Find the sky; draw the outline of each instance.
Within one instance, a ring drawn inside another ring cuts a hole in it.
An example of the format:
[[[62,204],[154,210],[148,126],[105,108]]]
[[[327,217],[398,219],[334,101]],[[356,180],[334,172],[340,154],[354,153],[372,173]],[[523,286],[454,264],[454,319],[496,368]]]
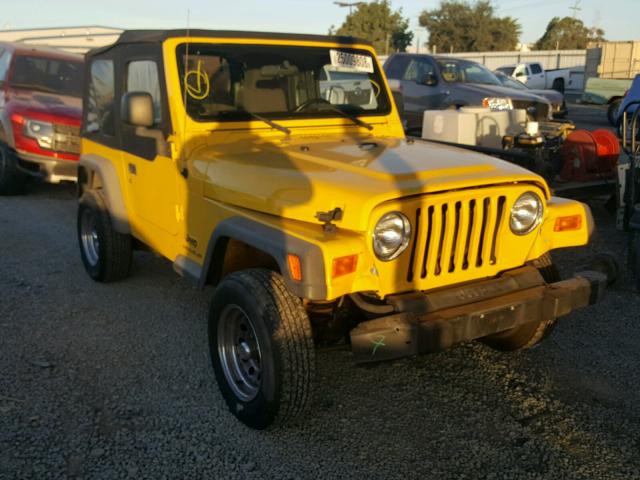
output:
[[[43,27],[61,27],[95,25],[123,28],[184,28],[187,23],[187,11],[190,11],[191,28],[249,30],[325,34],[332,25],[339,26],[348,12],[348,8],[340,8],[331,0],[162,0],[149,1],[119,0],[97,1],[93,0],[0,0],[0,29],[21,29]],[[580,9],[576,15],[588,26],[596,26],[605,30],[605,37],[610,40],[640,40],[638,21],[640,17],[640,0],[492,0],[499,16],[511,16],[517,19],[522,27],[521,43],[534,42],[542,35],[549,20],[555,16],[570,16],[574,12],[569,8],[578,1]],[[419,28],[417,17],[423,10],[437,7],[440,0],[392,0],[392,7],[403,9],[404,16],[409,18],[411,27],[422,42],[426,41],[427,33]]]

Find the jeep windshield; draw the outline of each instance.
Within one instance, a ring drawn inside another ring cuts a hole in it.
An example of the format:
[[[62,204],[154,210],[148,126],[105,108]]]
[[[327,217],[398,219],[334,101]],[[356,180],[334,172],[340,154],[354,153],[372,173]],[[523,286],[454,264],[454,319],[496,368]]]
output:
[[[378,66],[371,54],[363,50],[344,48],[219,44],[205,44],[191,43],[180,45],[177,50],[179,72],[188,113],[194,120],[204,122],[246,120],[253,118],[277,119],[347,117],[361,124],[357,115],[382,115],[390,113],[390,104]]]
[[[447,58],[435,58],[440,69],[443,80],[448,83],[469,83],[484,84],[502,86],[502,84],[494,74],[484,66],[477,63],[461,59]]]
[[[17,55],[13,63],[10,81],[10,88],[25,89],[60,95],[72,96],[80,98],[82,94],[83,74],[83,62],[77,62],[33,56]]]

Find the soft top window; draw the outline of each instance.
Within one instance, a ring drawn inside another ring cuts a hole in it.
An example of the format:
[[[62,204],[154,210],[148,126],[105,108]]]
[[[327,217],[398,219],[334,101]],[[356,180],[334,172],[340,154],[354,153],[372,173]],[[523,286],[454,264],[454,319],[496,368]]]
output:
[[[90,67],[90,74],[87,98],[85,102],[85,113],[84,128],[86,133],[92,134],[100,134],[108,136],[115,135],[114,87],[115,83],[114,78],[114,65],[113,60],[109,59],[101,60],[92,60]]]
[[[155,124],[159,124],[162,118],[161,95],[158,68],[156,62],[151,60],[131,61],[127,67],[127,92],[145,92],[150,94],[153,100],[154,110],[154,120]]]
[[[390,104],[383,86],[383,81],[376,63],[368,51],[354,49],[334,49],[323,47],[295,47],[291,46],[188,44],[178,46],[177,57],[188,114],[197,121],[245,120],[256,114],[269,118],[281,119],[338,116],[342,113],[371,115],[386,114],[390,111]]]

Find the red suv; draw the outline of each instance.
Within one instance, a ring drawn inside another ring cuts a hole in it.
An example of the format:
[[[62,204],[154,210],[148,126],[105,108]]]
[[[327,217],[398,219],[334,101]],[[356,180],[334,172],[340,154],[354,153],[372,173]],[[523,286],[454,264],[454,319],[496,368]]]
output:
[[[27,177],[32,176],[53,183],[76,180],[77,162],[79,157],[81,113],[82,109],[83,57],[60,51],[31,47],[22,44],[0,43],[0,194],[14,194],[23,191]]]

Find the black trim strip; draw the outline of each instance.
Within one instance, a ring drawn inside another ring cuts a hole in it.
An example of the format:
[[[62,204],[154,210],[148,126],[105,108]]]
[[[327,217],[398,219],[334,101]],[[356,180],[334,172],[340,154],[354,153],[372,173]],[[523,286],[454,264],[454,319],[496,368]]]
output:
[[[366,40],[354,37],[346,36],[333,36],[302,34],[294,34],[270,32],[240,31],[209,30],[193,29],[188,31],[184,29],[176,29],[172,30],[128,30],[123,32],[114,44],[104,47],[93,49],[85,54],[89,57],[103,53],[118,45],[134,43],[161,43],[170,38],[189,37],[241,38],[275,40],[311,41],[336,43],[348,45],[361,44],[372,46],[372,43]]]

